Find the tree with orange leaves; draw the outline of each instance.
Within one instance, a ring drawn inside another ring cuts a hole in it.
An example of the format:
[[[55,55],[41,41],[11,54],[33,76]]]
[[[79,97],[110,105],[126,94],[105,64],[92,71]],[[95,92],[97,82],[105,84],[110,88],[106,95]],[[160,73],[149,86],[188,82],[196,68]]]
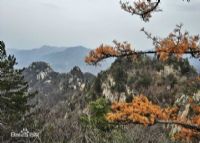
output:
[[[94,50],[90,51],[89,55],[85,58],[85,62],[92,65],[95,65],[101,61],[107,58],[114,57],[118,57],[131,56],[136,57],[143,54],[156,54],[159,60],[165,61],[172,56],[174,56],[178,59],[182,57],[185,54],[191,55],[194,58],[200,59],[200,49],[199,42],[200,40],[199,35],[190,36],[188,32],[182,32],[182,24],[179,25],[176,25],[176,27],[173,32],[169,34],[166,38],[160,39],[161,38],[152,37],[151,34],[144,30],[144,28],[140,29],[147,35],[147,38],[151,39],[153,42],[154,47],[155,45],[155,50],[149,51],[135,51],[128,42],[124,42],[122,43],[118,42],[115,40],[113,41],[114,45],[115,46],[105,45],[101,45]]]
[[[131,103],[119,102],[114,102],[112,105],[112,112],[107,114],[106,117],[107,120],[112,123],[123,124],[143,124],[146,126],[151,126],[157,124],[169,124],[173,125],[173,138],[180,140],[188,141],[194,138],[200,138],[200,106],[191,98],[188,99],[187,103],[185,103],[185,107],[184,111],[181,111],[180,107],[176,106],[173,107],[163,108],[158,105],[154,104],[148,100],[146,96],[142,95],[136,96],[135,97]],[[115,40],[113,42],[114,46],[102,44],[94,50],[93,49],[85,59],[85,62],[91,65],[96,65],[103,60],[107,58],[114,57],[120,58],[121,57],[132,57],[136,59],[139,56],[145,54],[154,54],[157,56],[158,60],[165,61],[173,57],[174,57],[178,60],[184,56],[182,55],[189,55],[192,57],[200,60],[200,48],[199,43],[200,39],[199,35],[191,35],[187,32],[182,32],[182,24],[176,25],[176,27],[167,37],[163,38],[158,38],[153,36],[143,28],[141,30],[147,37],[147,38],[152,40],[155,50],[147,51],[137,51],[133,49],[131,45],[127,42],[120,43]],[[122,9],[129,13],[133,15],[139,15],[145,22],[149,21],[151,17],[153,12],[162,11],[159,9],[160,1],[162,0],[138,0],[132,4],[125,2],[120,2]],[[193,82],[199,82],[199,77]],[[174,133],[174,128],[176,130]]]
[[[178,107],[162,108],[158,105],[154,104],[148,100],[146,96],[142,95],[138,95],[140,96],[135,96],[131,103],[118,102],[114,102],[111,107],[113,112],[106,115],[106,119],[111,122],[113,122],[121,124],[143,124],[146,126],[151,126],[155,124],[174,124],[180,126],[180,130],[173,136],[177,139],[185,139],[189,140],[200,136],[200,106],[199,106],[195,104],[191,104],[191,109],[195,114],[189,118],[185,117],[188,116],[183,112],[182,114],[178,114],[180,109]]]

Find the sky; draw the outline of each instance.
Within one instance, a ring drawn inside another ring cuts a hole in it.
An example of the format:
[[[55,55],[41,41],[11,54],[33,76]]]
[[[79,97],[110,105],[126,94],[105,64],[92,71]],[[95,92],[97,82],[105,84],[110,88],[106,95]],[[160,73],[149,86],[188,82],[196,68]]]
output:
[[[8,48],[23,49],[28,49],[39,48],[44,45],[57,46],[64,46],[68,47],[72,46],[81,45],[92,49],[97,47],[101,44],[112,44],[112,40],[123,41],[129,41],[137,50],[152,49],[152,41],[148,40],[144,34],[139,30],[143,27],[154,35],[156,36],[165,37],[174,29],[176,24],[183,23],[184,27],[183,28],[191,34],[196,34],[200,33],[200,0],[193,0],[189,3],[178,0],[162,0],[160,7],[163,11],[158,13],[154,13],[149,22],[145,23],[137,16],[133,16],[123,11],[120,7],[119,0],[0,0],[0,40],[3,40]]]

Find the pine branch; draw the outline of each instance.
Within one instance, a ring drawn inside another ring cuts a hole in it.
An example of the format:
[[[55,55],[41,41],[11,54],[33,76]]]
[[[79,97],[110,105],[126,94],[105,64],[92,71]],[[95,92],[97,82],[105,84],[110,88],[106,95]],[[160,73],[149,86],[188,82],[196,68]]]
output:
[[[143,20],[145,20],[145,15],[146,15],[157,9],[160,2],[160,0],[158,0],[155,5],[156,6],[154,6],[151,8],[145,11],[141,14]]]
[[[194,130],[200,132],[200,126],[193,124],[186,123],[178,121],[168,120],[169,121],[161,120],[155,120],[154,124],[148,124],[148,126],[154,126],[156,124],[172,124],[181,126],[185,128]],[[125,125],[136,124],[140,124],[142,123],[132,121],[124,122],[121,121],[117,122],[109,122],[109,124],[118,125]]]
[[[123,10],[127,12],[132,14],[133,15],[137,15],[141,17],[143,21],[147,22],[147,20],[148,22],[151,16],[151,13],[155,11],[160,11],[162,10],[158,9],[159,3],[160,5],[161,0],[156,0],[155,2],[151,2],[151,0],[146,0],[146,2],[142,1],[140,1],[134,2],[134,5],[133,6],[129,5],[129,2],[124,2],[120,1],[121,7]]]
[[[0,128],[5,129],[7,129],[6,124],[1,121],[0,122]]]
[[[0,91],[0,97],[2,97],[9,94],[13,94],[21,91],[27,89],[27,85],[26,85],[24,86],[23,86],[17,89],[12,89],[8,91],[7,90],[3,91]]]
[[[190,129],[195,130],[199,132],[200,132],[200,126],[193,124],[186,123],[178,121],[168,121],[160,120],[156,120],[155,124],[156,123],[163,124],[173,124],[182,126],[182,127]]]
[[[148,54],[156,54],[159,52],[152,50],[148,51],[141,51],[135,52],[137,51],[132,51],[130,52],[117,55],[106,54],[100,58],[96,58],[99,60],[94,61],[96,62],[90,63],[88,64],[96,65],[101,61],[108,58],[117,58],[129,56],[134,56],[134,55],[136,56]],[[193,57],[195,53],[196,54],[200,54],[200,50],[196,50],[198,51],[187,51],[182,54],[191,54]],[[162,51],[160,51],[164,53],[175,54],[179,54],[179,52],[175,52]]]

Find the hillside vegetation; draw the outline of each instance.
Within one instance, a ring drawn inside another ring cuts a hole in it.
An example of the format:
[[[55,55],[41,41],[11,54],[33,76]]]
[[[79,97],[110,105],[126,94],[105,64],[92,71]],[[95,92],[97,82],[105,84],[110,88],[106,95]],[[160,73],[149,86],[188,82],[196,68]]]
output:
[[[156,125],[153,127],[145,127],[141,125],[113,125],[107,122],[104,115],[111,110],[111,102],[116,101],[122,101],[131,102],[135,95],[142,94],[146,95],[154,103],[158,104],[163,107],[178,105],[180,106],[191,96],[195,98],[198,102],[200,98],[200,84],[198,83],[188,84],[188,81],[192,80],[198,75],[192,66],[190,66],[187,59],[183,59],[177,62],[173,58],[163,63],[153,58],[147,56],[143,56],[138,60],[134,60],[130,58],[118,58],[109,69],[100,73],[95,78],[87,73],[83,74],[77,66],[70,72],[66,74],[54,73],[50,67],[43,63],[33,63],[29,68],[25,70],[25,77],[29,82],[31,88],[40,91],[36,98],[39,100],[39,105],[45,105],[43,106],[39,106],[33,110],[33,115],[29,119],[32,123],[27,125],[29,128],[38,129],[41,133],[42,140],[49,143],[52,142],[104,142],[138,142],[144,143],[151,142],[172,142],[170,135],[173,129],[170,125],[167,129],[162,125]],[[39,75],[45,75],[42,79]],[[43,65],[44,69],[39,65]]]

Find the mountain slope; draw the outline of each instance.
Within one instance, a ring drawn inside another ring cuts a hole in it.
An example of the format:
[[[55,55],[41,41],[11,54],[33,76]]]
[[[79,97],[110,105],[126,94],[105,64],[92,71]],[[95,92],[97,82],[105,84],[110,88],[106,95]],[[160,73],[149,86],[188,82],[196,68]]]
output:
[[[195,70],[189,63],[187,59],[180,59],[180,61],[176,61],[176,59],[171,59],[165,62],[158,61],[156,58],[150,58],[145,56],[141,56],[137,61],[131,58],[125,58],[117,59],[112,65],[109,69],[99,74],[98,75],[92,85],[90,85],[88,94],[86,94],[87,98],[93,99],[96,98],[104,97],[110,101],[122,101],[131,102],[134,96],[142,94],[148,97],[148,99],[154,103],[159,105],[162,107],[177,106],[181,107],[181,110],[185,108],[183,103],[185,102],[187,98],[192,97],[198,102],[200,101],[200,82],[190,82],[195,80],[198,74]],[[125,131],[127,138],[131,138],[133,142],[138,142],[145,143],[152,142],[157,143],[162,142],[171,143],[169,134],[174,131],[165,128],[161,125],[156,125],[152,127],[143,127],[143,126],[134,124],[126,126]]]
[[[171,105],[177,104],[181,106],[179,99],[184,99],[187,95],[191,95],[200,89],[200,85],[187,84],[187,81],[197,76],[197,74],[193,67],[190,66],[188,60],[182,60],[177,62],[172,59],[164,63],[154,59],[145,56],[135,60],[128,58],[117,59],[108,70],[102,72],[96,77],[88,73],[83,74],[78,67],[74,67],[69,73],[61,74],[53,71],[49,65],[43,62],[36,62],[24,70],[25,79],[29,82],[31,90],[38,90],[39,93],[36,97],[34,102],[38,101],[39,105],[36,113],[29,119],[34,119],[34,124],[28,124],[27,127],[41,130],[42,141],[47,142],[85,142],[86,139],[90,138],[94,142],[100,143],[105,142],[109,142],[114,138],[116,143],[127,142],[134,142],[147,143],[151,142],[156,143],[171,143],[168,132],[165,130],[171,130],[165,128],[161,125],[156,125],[152,127],[145,127],[141,125],[131,125],[123,126],[122,131],[120,133],[121,128],[119,127],[109,130],[101,130],[95,126],[92,126],[96,123],[89,120],[89,124],[84,125],[81,119],[83,116],[92,119],[93,112],[90,111],[90,106],[92,102],[101,111],[103,106],[96,103],[95,100],[103,97],[110,102],[118,100],[130,102],[135,95],[142,94],[146,95],[151,101],[165,107]],[[102,125],[98,119],[97,121],[97,125]],[[200,95],[199,94],[197,99],[199,99]]]
[[[33,100],[29,101],[29,104],[36,104],[32,110],[30,115],[26,119],[27,124],[23,126],[29,129],[36,130],[40,130],[40,142],[48,143],[53,142],[67,142],[78,133],[80,128],[77,128],[78,121],[80,116],[81,115],[86,104],[86,102],[84,98],[85,88],[89,84],[94,80],[95,76],[89,73],[85,73],[85,74],[81,71],[79,67],[75,67],[68,73],[60,73],[53,71],[49,64],[42,62],[33,62],[29,67],[24,70],[24,74],[25,80],[29,83],[30,91],[38,91],[38,93]]]
[[[41,60],[44,55],[52,53],[61,51],[65,49],[64,47],[55,47],[57,48],[50,46],[42,46],[41,48],[28,50],[13,49],[9,49],[6,51],[10,54],[14,54],[17,60],[18,64],[17,66],[21,68],[24,67],[28,67],[32,62],[37,61],[41,61]]]
[[[70,97],[77,94],[81,94],[81,92],[87,84],[88,84],[94,79],[94,75],[87,73],[86,74],[82,73],[82,72],[79,67],[75,67],[68,73],[61,73],[63,74],[53,71],[53,70],[50,65],[44,62],[33,62],[29,67],[25,69],[23,73],[26,81],[28,81],[30,88],[31,91],[38,91],[38,96],[37,94],[35,101],[39,102],[39,106],[50,107],[56,104],[57,104],[57,102],[65,100]]]
[[[159,61],[155,58],[151,58],[147,56],[138,58],[138,60],[134,60],[130,58],[126,58],[118,59],[113,63],[109,69],[104,72],[100,73],[97,77],[99,80],[97,85],[94,84],[92,90],[99,89],[100,95],[102,94],[107,97],[112,101],[121,100],[128,100],[127,97],[137,95],[141,93],[149,96],[154,102],[159,103],[163,105],[172,103],[175,101],[170,97],[172,93],[174,100],[178,96],[182,94],[187,91],[188,94],[190,86],[185,81],[196,78],[198,74],[194,68],[194,67],[190,65],[188,59],[182,59],[179,61],[174,60],[176,59],[171,59],[166,62]],[[167,101],[168,99],[173,101]],[[94,86],[99,86],[98,88]],[[118,95],[120,96],[118,100]],[[161,99],[164,97],[165,99]]]

